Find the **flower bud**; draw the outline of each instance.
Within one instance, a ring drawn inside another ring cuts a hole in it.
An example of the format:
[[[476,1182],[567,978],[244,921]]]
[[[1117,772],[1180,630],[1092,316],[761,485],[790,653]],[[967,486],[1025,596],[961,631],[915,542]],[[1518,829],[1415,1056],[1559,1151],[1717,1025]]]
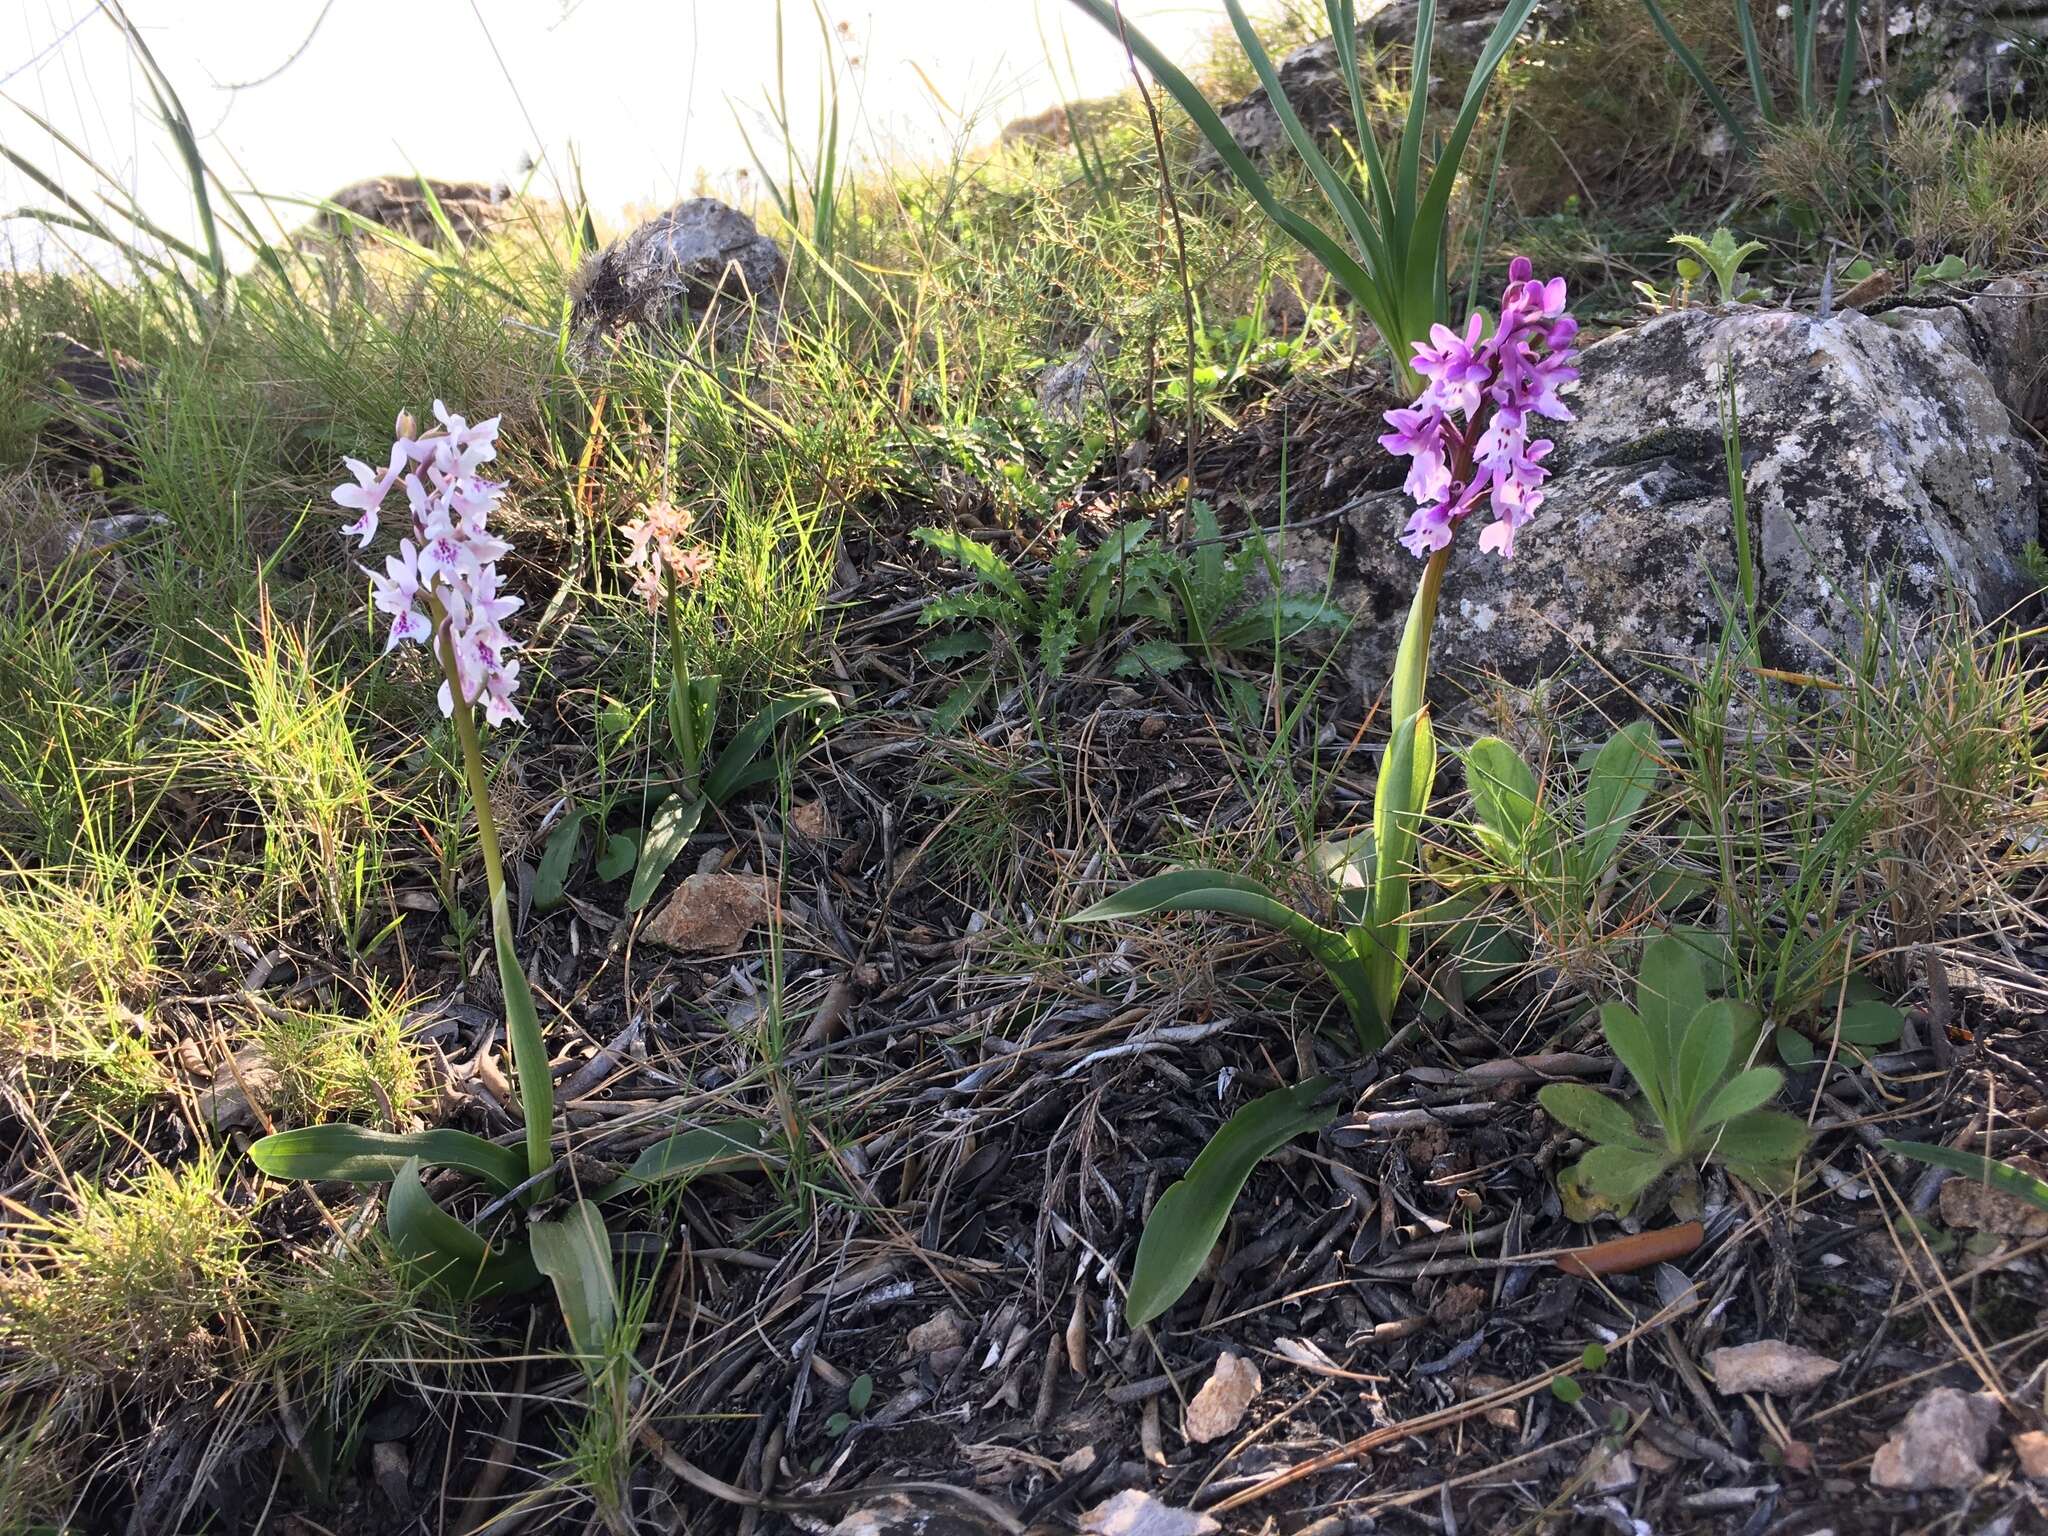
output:
[[[414,439],[417,434],[417,423],[411,411],[402,409],[397,416],[395,424],[395,434],[398,438],[406,440]]]

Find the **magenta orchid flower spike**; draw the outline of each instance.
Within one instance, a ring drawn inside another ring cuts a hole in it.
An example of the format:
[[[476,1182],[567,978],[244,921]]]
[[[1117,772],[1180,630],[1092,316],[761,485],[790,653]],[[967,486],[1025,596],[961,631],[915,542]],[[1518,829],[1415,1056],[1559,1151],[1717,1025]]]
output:
[[[1472,315],[1462,335],[1439,323],[1426,342],[1415,343],[1414,371],[1428,382],[1412,407],[1384,413],[1391,430],[1378,439],[1389,452],[1412,460],[1404,490],[1419,505],[1400,538],[1418,558],[1448,549],[1457,524],[1485,501],[1495,519],[1480,535],[1481,548],[1512,559],[1517,534],[1545,499],[1541,487],[1549,472],[1542,462],[1555,445],[1548,439],[1529,440],[1530,417],[1573,418],[1560,393],[1576,379],[1576,320],[1566,312],[1567,288],[1563,276],[1536,282],[1529,258],[1515,258],[1492,336],[1483,336],[1483,316]]]
[[[378,532],[382,504],[394,486],[403,485],[411,513],[411,529],[381,573],[363,568],[372,583],[372,605],[390,620],[386,651],[404,642],[447,647],[443,659],[450,676],[438,690],[442,715],[453,718],[457,685],[464,705],[482,703],[487,721],[496,726],[523,718],[513,702],[520,668],[502,621],[521,606],[521,599],[502,594],[496,562],[512,548],[486,526],[503,490],[502,483],[483,479],[477,470],[496,456],[497,416],[473,425],[437,400],[432,407],[440,427],[419,436],[409,412],[398,416],[388,464],[381,473],[356,458],[344,460],[356,481],[333,489],[333,501],[360,514],[343,532],[366,549]]]

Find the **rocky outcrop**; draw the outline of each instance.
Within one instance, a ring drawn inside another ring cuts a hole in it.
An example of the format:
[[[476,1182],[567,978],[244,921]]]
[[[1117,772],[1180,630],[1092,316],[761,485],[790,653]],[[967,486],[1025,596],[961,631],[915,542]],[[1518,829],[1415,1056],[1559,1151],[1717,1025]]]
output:
[[[589,258],[572,286],[571,330],[586,355],[595,353],[604,338],[632,324],[654,339],[687,335],[708,324],[714,341],[733,344],[749,337],[772,337],[776,332],[786,265],[781,249],[748,216],[713,198],[696,198],[680,203]]]
[[[444,244],[444,237],[418,177],[382,176],[353,183],[332,194],[328,201],[359,219],[399,233],[430,249]],[[501,215],[509,194],[505,188],[477,182],[450,182],[427,178],[426,184],[457,237],[466,243],[484,235]],[[331,211],[323,211],[314,223],[320,235],[331,237],[354,229],[351,221]]]
[[[1557,425],[1548,500],[1520,536],[1512,562],[1480,552],[1475,527],[1463,529],[1446,576],[1433,657],[1438,696],[1450,703],[1489,675],[1523,687],[1554,677],[1585,698],[1607,696],[1617,680],[1666,699],[1681,691],[1659,671],[1711,655],[1740,586],[1720,416],[1727,370],[1734,374],[1767,663],[1818,671],[1857,646],[1860,618],[1883,593],[1901,622],[1928,619],[1958,590],[1988,619],[2023,595],[2022,550],[2040,533],[2040,466],[1993,377],[2007,368],[1985,327],[1916,312],[1883,322],[1853,311],[1830,317],[1739,307],[1672,313],[1588,347],[1571,403],[1577,419]],[[1348,513],[1335,595],[1359,616],[1347,663],[1355,681],[1370,692],[1383,685],[1419,567],[1394,539],[1409,509],[1397,490],[1370,494]],[[1304,584],[1319,580],[1331,553],[1326,539],[1298,533],[1287,551]]]
[[[2048,0],[1896,0],[1873,6],[1866,0],[1862,13],[1862,89],[1885,94],[1903,105],[1931,94],[1967,118],[2040,110],[2029,95],[2040,93],[2038,60],[2048,41]],[[1275,64],[1286,98],[1307,127],[1320,137],[1352,131],[1351,111],[1332,38],[1324,38],[1284,54]],[[1443,0],[1439,5],[1432,67],[1460,86],[1504,9],[1503,0]],[[1382,50],[1397,49],[1403,69],[1414,35],[1416,0],[1360,0],[1357,37],[1361,61]],[[1257,162],[1286,153],[1286,136],[1262,89],[1218,111],[1237,142]],[[1528,26],[1555,36],[1572,25],[1577,8],[1571,0],[1542,0]],[[1841,36],[1841,2],[1832,0],[1823,37],[1822,77],[1832,80]],[[1194,163],[1203,175],[1222,172],[1222,159],[1205,143]],[[1731,83],[1731,100],[1744,105],[1749,95],[1739,83]],[[1437,105],[1457,105],[1437,86]]]
[[[1888,28],[1882,45],[1883,85],[1899,100],[1913,100],[1931,94],[1962,116],[1979,119],[2010,114],[2029,115],[2040,113],[2041,55],[2048,42],[2048,0],[1893,0],[1883,8]]]

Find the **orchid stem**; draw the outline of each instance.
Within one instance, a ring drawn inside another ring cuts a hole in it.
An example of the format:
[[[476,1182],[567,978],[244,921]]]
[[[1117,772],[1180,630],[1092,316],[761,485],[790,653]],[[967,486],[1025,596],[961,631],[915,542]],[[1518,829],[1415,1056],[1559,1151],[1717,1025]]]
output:
[[[494,951],[505,1001],[507,1033],[523,1115],[530,1176],[539,1177],[552,1167],[553,1086],[551,1073],[529,985],[517,958],[498,833],[490,806],[489,786],[473,704],[465,699],[454,650],[453,628],[439,599],[431,592],[427,593],[439,642],[437,648],[452,696],[452,717],[463,754],[465,775],[478,824],[478,840],[485,867],[494,936]],[[534,1198],[546,1195],[543,1185]]]

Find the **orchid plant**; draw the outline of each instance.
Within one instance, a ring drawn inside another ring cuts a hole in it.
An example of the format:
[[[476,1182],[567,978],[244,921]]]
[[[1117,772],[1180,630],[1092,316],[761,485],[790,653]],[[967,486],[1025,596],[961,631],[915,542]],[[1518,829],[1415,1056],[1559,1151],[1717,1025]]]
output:
[[[1399,537],[1425,563],[1398,648],[1389,693],[1390,741],[1381,759],[1370,829],[1316,847],[1310,865],[1331,887],[1337,927],[1292,907],[1261,882],[1221,869],[1182,869],[1143,879],[1067,919],[1090,924],[1165,912],[1203,912],[1244,918],[1285,932],[1310,952],[1338,991],[1365,1055],[1385,1045],[1407,968],[1411,879],[1420,823],[1430,801],[1438,761],[1425,695],[1431,637],[1444,573],[1459,525],[1484,506],[1493,518],[1479,536],[1482,550],[1513,559],[1517,537],[1543,502],[1550,441],[1529,435],[1537,418],[1571,419],[1561,393],[1578,378],[1565,279],[1536,280],[1528,258],[1513,260],[1496,320],[1475,313],[1461,333],[1439,323],[1413,349],[1412,368],[1425,384],[1411,406],[1386,413],[1385,448],[1412,461],[1405,488],[1417,506]],[[1141,1238],[1128,1304],[1130,1321],[1143,1324],[1173,1304],[1200,1269],[1253,1165],[1293,1136],[1328,1119],[1312,1105],[1327,1081],[1319,1078],[1256,1099],[1225,1123],[1184,1178],[1159,1200]]]
[[[715,758],[711,755],[721,678],[694,672],[681,621],[682,594],[700,586],[714,567],[709,551],[691,539],[695,514],[664,499],[648,503],[622,530],[628,545],[622,566],[632,574],[631,591],[663,616],[669,659],[666,711],[673,781],[654,786],[639,802],[654,809],[644,828],[606,837],[598,872],[607,879],[633,872],[626,908],[637,912],[652,898],[669,868],[688,845],[706,810],[722,805],[738,792],[773,779],[777,766],[762,755],[779,727],[791,718],[828,716],[838,709],[838,700],[827,688],[811,687],[770,699],[759,712],[745,721]],[[560,901],[585,820],[594,817],[600,827],[611,811],[611,801],[569,806],[544,853],[535,896],[543,909]]]
[[[494,727],[516,722],[520,666],[504,623],[521,605],[504,591],[498,563],[512,547],[489,526],[505,487],[480,472],[497,454],[498,417],[472,424],[435,401],[437,427],[421,433],[409,413],[399,415],[388,459],[381,468],[347,458],[353,480],[334,489],[333,501],[358,515],[344,531],[366,549],[378,534],[384,502],[401,487],[410,508],[410,528],[380,572],[366,569],[374,608],[389,618],[386,652],[406,642],[430,647],[440,662],[439,708],[454,723],[477,824],[493,922],[494,947],[524,1128],[524,1153],[454,1128],[389,1133],[341,1123],[292,1129],[265,1136],[249,1148],[256,1165],[276,1177],[390,1184],[386,1226],[399,1256],[420,1278],[459,1298],[475,1298],[530,1287],[544,1274],[553,1280],[578,1353],[590,1360],[610,1333],[616,1306],[608,1238],[598,1203],[662,1180],[686,1178],[712,1168],[764,1164],[769,1131],[760,1123],[736,1122],[686,1131],[647,1148],[628,1171],[583,1195],[560,1221],[534,1221],[499,1244],[434,1203],[421,1179],[424,1166],[442,1166],[476,1175],[494,1194],[480,1221],[516,1205],[533,1217],[552,1192],[555,1172],[551,1067],[531,988],[520,964],[476,712]]]

